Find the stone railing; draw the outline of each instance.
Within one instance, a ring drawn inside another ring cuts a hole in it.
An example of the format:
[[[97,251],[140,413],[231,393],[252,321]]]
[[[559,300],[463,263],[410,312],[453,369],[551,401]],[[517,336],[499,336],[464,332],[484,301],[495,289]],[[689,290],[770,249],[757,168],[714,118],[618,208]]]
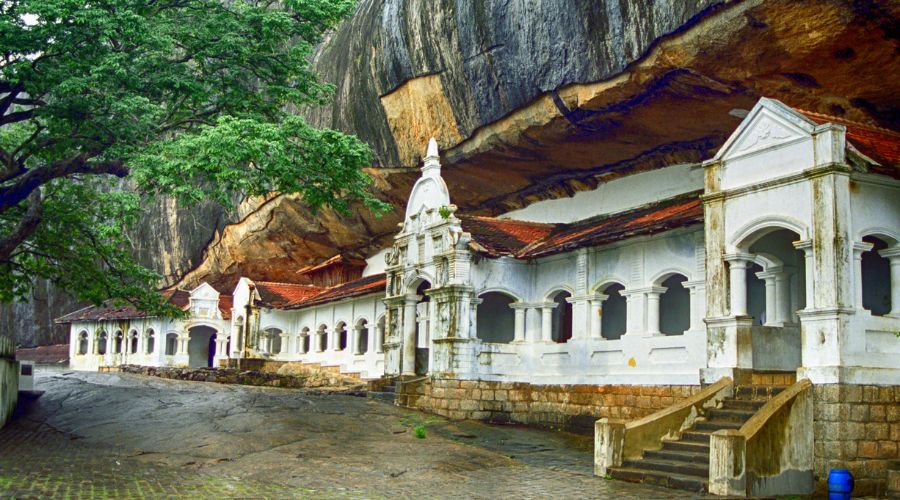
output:
[[[735,496],[769,496],[795,494],[808,494],[814,492],[813,398],[810,380],[802,379],[771,399],[738,430],[729,429],[716,431],[711,436],[709,490],[711,494]]]
[[[609,467],[619,466],[627,459],[639,459],[645,449],[660,449],[664,438],[679,438],[682,431],[691,427],[696,419],[701,416],[706,408],[714,407],[723,399],[733,394],[733,382],[731,378],[724,377],[697,394],[671,406],[640,419],[628,422],[621,420],[604,418],[595,422],[595,475],[605,476]]]

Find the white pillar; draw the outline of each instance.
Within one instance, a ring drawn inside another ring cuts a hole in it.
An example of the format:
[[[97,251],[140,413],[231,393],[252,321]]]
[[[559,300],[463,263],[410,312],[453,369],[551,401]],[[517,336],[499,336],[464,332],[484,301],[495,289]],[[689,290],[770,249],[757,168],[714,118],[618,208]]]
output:
[[[871,250],[874,245],[872,243],[864,242],[857,242],[853,244],[854,270],[854,291],[855,305],[856,309],[864,309],[863,304],[863,291],[862,268],[862,254],[867,251]]]
[[[526,306],[520,302],[511,304],[509,305],[514,311],[514,342],[520,343],[525,342],[525,332]]]
[[[418,295],[407,298],[404,304],[404,309],[402,325],[403,331],[402,364],[401,375],[415,375],[415,362],[416,344],[415,340],[416,326],[416,305],[419,299]]]
[[[647,336],[656,336],[661,335],[660,326],[660,297],[667,289],[664,287],[650,287],[646,293],[647,313]]]
[[[559,304],[553,303],[544,303],[542,306],[542,317],[541,340],[543,342],[552,342],[552,319],[553,309]]]
[[[385,328],[379,324],[376,323],[376,330],[374,351],[379,354],[383,353],[383,349],[384,337],[385,331],[384,333]]]
[[[291,341],[289,335],[285,333],[279,334],[281,340],[280,349],[277,354],[291,353],[290,346]]]
[[[327,345],[328,333],[327,329],[323,329],[317,331],[315,342],[316,342],[315,349],[316,352],[323,352],[327,349]]]
[[[590,338],[595,339],[602,339],[602,304],[609,296],[601,294],[596,294],[590,299],[589,306],[589,313],[590,317],[589,321],[590,329]]]
[[[689,304],[690,310],[690,320],[689,331],[696,331],[703,330],[705,326],[702,319],[705,315],[705,281],[700,280],[688,281],[682,284],[690,289],[690,300]]]
[[[891,301],[891,310],[888,316],[900,317],[900,246],[881,250],[878,253],[882,256],[889,259],[890,263],[890,279]]]
[[[778,296],[776,282],[776,272],[768,270],[756,273],[757,278],[764,280],[765,286],[765,326],[781,326],[778,319],[777,304]]]
[[[627,289],[620,292],[626,299],[626,331],[623,335],[643,333],[644,329],[644,294],[642,290],[629,290]]]
[[[352,353],[357,356],[363,352],[359,349],[359,341],[361,333],[361,329],[359,325],[358,325],[353,328],[352,339],[351,337],[352,347]]]
[[[805,257],[805,300],[806,304],[805,309],[810,310],[815,309],[814,282],[815,282],[814,269],[814,258],[812,242],[810,240],[794,241],[793,246],[797,249],[803,250]]]
[[[746,272],[748,262],[752,256],[744,254],[731,254],[725,256],[725,260],[729,262],[730,288],[730,306],[731,316],[747,316],[747,295]]]

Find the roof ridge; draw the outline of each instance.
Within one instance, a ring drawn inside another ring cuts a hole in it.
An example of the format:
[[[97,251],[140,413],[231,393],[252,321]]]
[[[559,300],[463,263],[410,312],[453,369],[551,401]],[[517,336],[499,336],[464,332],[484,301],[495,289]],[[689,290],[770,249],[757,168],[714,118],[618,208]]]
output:
[[[519,223],[543,226],[556,226],[561,223],[541,222],[524,220],[520,219],[506,218],[502,218],[498,216],[487,216],[475,215],[461,214],[457,217],[463,218],[488,220]]]

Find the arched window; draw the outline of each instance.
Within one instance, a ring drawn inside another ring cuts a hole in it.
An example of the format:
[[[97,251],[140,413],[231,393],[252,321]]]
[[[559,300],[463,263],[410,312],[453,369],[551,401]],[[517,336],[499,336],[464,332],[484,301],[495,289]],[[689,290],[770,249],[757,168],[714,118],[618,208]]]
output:
[[[137,354],[138,350],[139,340],[139,335],[136,330],[132,330],[130,334],[130,354]]]
[[[383,315],[378,319],[376,328],[377,336],[375,346],[376,352],[380,353],[383,352],[385,335],[385,316]]]
[[[89,334],[85,331],[81,331],[78,336],[78,347],[77,354],[82,355],[87,354],[89,346]]]
[[[865,236],[862,241],[873,244],[872,249],[861,254],[862,292],[863,308],[869,310],[873,316],[882,316],[890,313],[892,308],[891,298],[890,261],[879,254],[879,251],[888,248],[887,243],[879,238],[872,236]]]
[[[687,331],[690,325],[690,291],[682,285],[688,278],[679,274],[671,276],[662,282],[662,286],[667,289],[660,297],[660,323],[659,328],[660,332],[666,335],[679,335]]]
[[[554,342],[559,343],[565,343],[572,338],[572,328],[573,324],[572,317],[572,304],[565,299],[572,297],[570,293],[566,291],[559,291],[550,299],[558,305],[553,309],[552,320],[552,330],[551,337]]]
[[[357,323],[356,327],[357,333],[357,340],[355,348],[355,354],[364,354],[368,352],[369,338],[369,331],[368,322],[364,319],[360,319]]]
[[[600,292],[608,297],[603,302],[601,308],[601,333],[602,337],[608,340],[616,340],[626,333],[627,319],[627,299],[621,294],[625,286],[615,283],[608,286]]]
[[[114,348],[113,354],[121,354],[123,346],[124,335],[122,331],[117,331],[115,335]]]
[[[514,340],[515,330],[515,311],[509,306],[517,300],[506,294],[498,292],[488,292],[479,296],[481,303],[477,305],[476,315],[477,323],[477,337],[485,342],[496,343],[508,343]]]
[[[108,337],[107,333],[102,330],[98,336],[97,345],[97,355],[105,355],[107,351],[107,347]]]
[[[335,350],[342,351],[346,349],[348,344],[348,335],[346,327],[346,323],[340,321],[335,328],[336,340]]]
[[[317,331],[318,340],[317,345],[317,352],[324,352],[327,348],[327,341],[328,337],[327,332],[327,326],[323,324],[324,325],[320,325]]]
[[[264,347],[262,351],[269,354],[279,354],[282,350],[282,340],[281,336],[283,332],[277,328],[269,328],[264,331],[264,342],[263,340]]]
[[[153,354],[155,350],[155,334],[153,330],[149,329],[146,334],[147,338],[147,342],[146,351],[147,354]]]
[[[166,336],[166,345],[165,354],[169,356],[175,355],[177,351],[177,347],[178,337],[176,333],[168,333]]]

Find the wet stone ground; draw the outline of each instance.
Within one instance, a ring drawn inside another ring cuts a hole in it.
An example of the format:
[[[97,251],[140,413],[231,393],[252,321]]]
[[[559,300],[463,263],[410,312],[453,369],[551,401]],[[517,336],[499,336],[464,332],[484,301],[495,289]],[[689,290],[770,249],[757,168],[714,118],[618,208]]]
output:
[[[123,374],[105,374],[38,369],[36,386],[47,393],[23,408],[20,416],[0,431],[0,496],[23,498],[597,498],[679,498],[691,495],[669,490],[605,480],[591,475],[592,451],[590,438],[510,426],[491,426],[475,422],[455,422],[359,397],[315,394],[303,391],[177,381]],[[425,427],[425,439],[414,436],[417,425]]]

